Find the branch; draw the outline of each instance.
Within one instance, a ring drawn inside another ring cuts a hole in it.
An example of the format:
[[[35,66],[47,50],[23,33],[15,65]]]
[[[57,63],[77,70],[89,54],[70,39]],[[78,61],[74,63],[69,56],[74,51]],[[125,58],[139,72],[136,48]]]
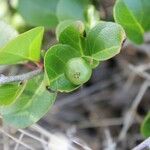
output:
[[[132,124],[133,123],[137,108],[141,101],[149,86],[150,86],[150,82],[146,80],[142,85],[137,95],[133,101],[132,105],[131,106],[125,115],[124,120],[123,126],[121,131],[119,135],[119,140],[120,140],[122,141],[125,137],[128,130]]]
[[[13,76],[8,76],[0,75],[0,85],[6,84],[12,82],[24,81],[32,78],[35,76],[39,75],[42,71],[42,69],[38,69],[24,74]]]
[[[144,141],[140,144],[131,150],[140,150],[149,149],[150,147],[150,137]]]

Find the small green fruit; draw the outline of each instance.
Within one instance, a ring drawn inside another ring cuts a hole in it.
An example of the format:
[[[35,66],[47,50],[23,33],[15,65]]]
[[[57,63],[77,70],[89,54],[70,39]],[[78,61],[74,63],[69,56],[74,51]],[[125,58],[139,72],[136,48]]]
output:
[[[74,84],[76,85],[80,85],[86,82],[90,79],[92,72],[92,68],[90,66],[83,58],[77,57],[78,58],[73,58],[68,61],[65,68],[65,74],[68,79]]]

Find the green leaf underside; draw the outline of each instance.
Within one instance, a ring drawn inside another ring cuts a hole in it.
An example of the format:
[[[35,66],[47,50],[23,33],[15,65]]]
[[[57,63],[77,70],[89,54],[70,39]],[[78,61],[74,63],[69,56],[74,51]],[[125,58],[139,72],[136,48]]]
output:
[[[119,25],[115,23],[109,22],[100,22],[100,23],[95,26],[95,27],[91,29],[87,35],[87,42],[86,49],[84,52],[86,57],[87,56],[92,57],[92,59],[94,59],[98,61],[103,61],[109,59],[113,57],[120,52],[121,46],[122,48],[122,43],[125,38],[125,33],[122,27]]]
[[[87,6],[89,4],[89,0],[59,0],[59,2],[57,6],[57,16],[60,22],[61,21],[62,21],[70,19],[76,20],[80,20],[84,21],[84,10]]]
[[[58,20],[56,16],[56,8],[59,0],[19,0],[19,3],[18,8],[19,12],[23,17],[28,24],[35,26],[42,26],[40,25],[47,27],[54,27],[58,24]]]
[[[43,35],[44,29],[43,27],[38,27],[36,28],[35,28],[22,34],[21,34],[14,39],[12,40],[3,47],[0,50],[0,64],[12,64],[19,63],[25,61],[29,61],[38,62],[40,59],[40,52]]]
[[[67,44],[71,46],[76,49],[80,50],[81,56],[83,52],[82,53],[81,38],[81,34],[79,30],[80,26],[82,26],[82,23],[75,21],[77,22],[73,21],[68,20],[70,21],[65,21],[59,24],[58,28],[57,26],[57,30],[56,32],[59,42],[63,44]]]
[[[45,56],[45,70],[47,77],[49,81],[49,85],[52,86],[52,89],[57,89],[59,91],[71,91],[77,87],[78,86],[73,85],[69,80],[68,81],[64,75],[65,67],[66,64],[71,58],[80,57],[80,52],[68,45],[60,44],[59,44],[50,48],[47,52]]]
[[[11,26],[7,24],[3,21],[0,21],[0,49],[2,47],[7,43],[18,35],[17,31],[11,27]]]
[[[145,118],[143,122],[141,127],[141,131],[144,137],[148,137],[146,138],[150,137],[150,111]]]
[[[24,128],[33,124],[36,122],[46,114],[49,109],[53,104],[55,100],[56,96],[56,94],[54,93],[50,93],[50,92],[46,90],[45,85],[40,75],[31,80],[29,80],[27,84],[25,89],[22,94],[12,106],[6,107],[1,108],[1,112],[3,119],[6,124],[9,124],[17,128]]]
[[[15,102],[17,98],[22,92],[24,88],[24,87],[23,83],[21,86],[19,83],[13,83],[15,84],[11,84],[1,85],[0,88],[0,106],[6,106],[11,104]]]
[[[114,15],[115,21],[122,25],[124,28],[126,32],[129,39],[138,44],[142,43],[143,41],[143,36],[144,32],[150,30],[150,17],[147,16],[150,14],[150,1],[148,0],[117,0],[117,1],[114,8]]]

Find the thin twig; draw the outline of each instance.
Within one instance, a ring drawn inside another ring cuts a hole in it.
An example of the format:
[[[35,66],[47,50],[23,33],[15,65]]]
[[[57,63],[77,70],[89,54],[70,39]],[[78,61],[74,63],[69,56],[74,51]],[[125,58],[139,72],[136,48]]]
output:
[[[80,147],[84,150],[93,150],[86,144],[88,143],[86,143],[82,140],[79,138],[77,138],[75,134],[76,134],[76,128],[77,127],[73,126],[67,130],[67,136],[69,140],[70,138],[70,142],[71,146],[73,143],[77,145],[79,146],[77,147]]]
[[[92,150],[85,142],[78,138],[74,137],[75,138],[71,138],[71,141],[82,148],[84,150]]]
[[[32,138],[46,145],[47,145],[47,142],[46,141],[39,138],[34,135],[29,133],[30,132],[28,132],[24,130],[20,129],[17,131],[19,131],[27,136]]]
[[[131,150],[143,150],[147,148],[148,150],[150,147],[150,137],[144,141],[140,144]]]
[[[48,150],[48,147],[43,143],[41,143],[43,147],[43,150]],[[42,140],[45,140],[45,137],[42,133],[40,137]]]
[[[4,132],[3,134],[3,149],[5,150],[9,150],[10,146],[9,148],[9,137],[7,136],[5,136]],[[3,126],[3,130],[6,131],[8,131],[8,127],[7,126]]]
[[[15,146],[14,150],[18,150],[20,144],[19,142],[15,144],[17,145]],[[24,134],[22,133],[19,138],[19,141],[21,142],[24,136]]]
[[[17,143],[19,143],[28,149],[32,150],[36,150],[30,146],[29,146],[23,142],[22,142],[16,138],[12,136],[6,132],[2,129],[0,127],[0,132],[1,132],[13,140]]]
[[[108,150],[116,150],[116,143],[114,142],[110,132],[108,128],[107,127],[104,131],[105,135],[105,143],[104,141],[105,148],[103,149]]]
[[[142,85],[135,99],[134,99],[132,104],[130,108],[126,114],[124,118],[124,124],[119,136],[119,140],[123,140],[125,137],[128,130],[132,124],[134,120],[137,108],[143,97],[150,84],[147,80],[142,84]]]
[[[126,92],[128,92],[130,89],[134,81],[136,76],[135,72],[131,72],[131,73],[127,79],[127,80],[124,86],[123,90]]]
[[[53,134],[52,134],[48,131],[43,128],[37,124],[35,124],[30,127],[30,128],[37,132],[38,132],[50,139],[52,135],[53,137]]]
[[[0,75],[0,85],[5,84],[12,82],[24,81],[32,78],[35,76],[39,75],[42,71],[42,69],[38,69],[24,74],[13,76],[8,76]]]
[[[81,123],[78,125],[76,126],[81,129],[87,128],[94,127],[96,128],[97,127],[104,127],[113,126],[122,125],[123,123],[123,119],[121,118],[112,118],[108,119],[105,119],[100,121],[94,122],[85,122]]]
[[[140,68],[136,67],[132,65],[129,65],[129,68],[138,75],[144,78],[145,79],[150,80],[150,76],[147,72]]]

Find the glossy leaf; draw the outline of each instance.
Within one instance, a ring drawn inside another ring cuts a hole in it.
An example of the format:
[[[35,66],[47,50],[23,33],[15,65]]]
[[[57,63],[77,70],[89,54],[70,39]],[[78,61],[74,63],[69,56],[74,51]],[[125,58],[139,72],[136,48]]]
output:
[[[47,27],[52,27],[52,28],[56,26],[58,22],[56,15],[56,7],[59,0],[19,0],[19,3],[18,8],[19,12],[23,17],[28,24],[35,26],[42,26],[40,25]]]
[[[64,74],[65,66],[69,59],[76,57],[80,57],[80,52],[77,50],[68,45],[60,44],[59,44],[50,48],[47,52],[45,56],[45,71],[48,81],[48,85],[50,85],[53,90],[57,90],[63,92],[61,91],[67,92],[71,91],[77,88],[78,87],[74,85],[70,82],[66,78]]]
[[[63,44],[67,44],[78,50],[80,50],[81,55],[83,54],[82,49],[81,39],[83,36],[84,28],[84,24],[80,21],[72,21],[68,20],[70,21],[64,21],[59,24],[56,31],[57,39],[58,37],[59,42]]]
[[[7,43],[18,35],[17,31],[14,29],[9,25],[3,21],[0,20],[0,47],[2,47]]]
[[[60,22],[61,21],[62,21],[70,19],[76,20],[80,20],[84,21],[84,10],[87,6],[89,2],[89,0],[59,0],[59,2],[57,6],[57,16]]]
[[[123,26],[126,32],[129,39],[138,44],[142,43],[143,41],[143,35],[146,31],[150,30],[150,17],[148,17],[150,13],[150,1],[148,0],[117,0],[114,9],[114,15],[115,21]]]
[[[141,131],[145,138],[146,137],[150,137],[150,111],[145,118],[143,122],[141,127]]]
[[[24,88],[24,85],[20,85],[19,83],[16,83],[12,84],[0,85],[0,106],[4,106],[9,105],[15,102],[18,97],[19,97],[22,92]]]
[[[87,35],[87,46],[84,52],[87,57],[90,57],[95,60],[99,61],[103,61],[111,58],[120,52],[121,47],[123,42],[125,38],[125,33],[122,27],[119,25],[115,23],[109,22],[99,22],[95,27],[91,29]]]
[[[28,82],[25,89],[22,94],[17,100],[14,104],[8,107],[1,108],[1,112],[3,119],[6,124],[9,124],[17,128],[24,128],[29,126],[36,122],[40,119],[47,113],[49,109],[53,104],[55,100],[56,96],[56,94],[54,93],[50,93],[50,92],[46,90],[45,85],[43,81],[40,76],[38,76]]]
[[[3,47],[0,50],[0,64],[12,64],[19,63],[25,61],[29,61],[38,62],[40,59],[40,52],[43,35],[44,29],[43,27],[38,27],[36,28],[35,28],[22,34],[21,34],[14,39],[12,40]]]

